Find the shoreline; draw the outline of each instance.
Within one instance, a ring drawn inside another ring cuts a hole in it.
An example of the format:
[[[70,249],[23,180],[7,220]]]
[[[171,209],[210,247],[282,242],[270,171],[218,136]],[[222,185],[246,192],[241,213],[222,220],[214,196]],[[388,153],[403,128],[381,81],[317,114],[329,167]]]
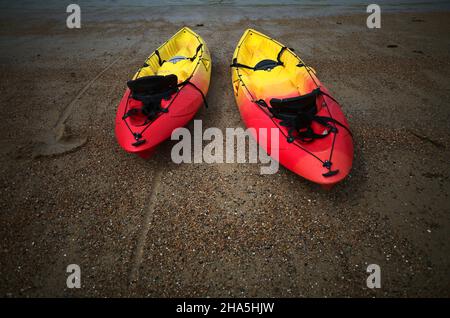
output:
[[[82,20],[88,23],[100,22],[104,23],[119,22],[151,22],[184,23],[206,22],[211,23],[237,23],[247,21],[269,21],[275,19],[292,19],[325,18],[356,15],[370,15],[366,11],[367,4],[349,4],[337,5],[310,3],[312,4],[279,4],[255,5],[249,4],[245,5],[223,4],[206,5],[202,4],[192,4],[184,5],[180,4],[162,5],[155,4],[145,5],[108,5],[100,3],[96,4],[80,4],[82,11]],[[31,7],[3,7],[0,16],[5,20],[16,20],[22,22],[34,18],[57,21],[61,22],[67,14],[65,12],[65,4],[59,3],[37,8]],[[420,3],[412,4],[394,4],[384,3],[380,5],[382,14],[411,14],[446,13],[450,12],[450,3],[441,3],[438,8],[435,4]],[[151,14],[146,15],[144,10],[149,10]],[[11,16],[21,16],[18,18],[11,18]]]

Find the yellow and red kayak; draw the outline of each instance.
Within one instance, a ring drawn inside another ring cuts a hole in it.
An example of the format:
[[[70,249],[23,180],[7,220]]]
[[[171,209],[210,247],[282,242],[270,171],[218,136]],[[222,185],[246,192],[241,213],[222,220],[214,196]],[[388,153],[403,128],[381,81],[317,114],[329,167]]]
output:
[[[205,101],[205,96],[208,91],[211,73],[211,56],[204,40],[189,28],[184,27],[149,56],[143,65],[127,84],[127,88],[118,108],[116,119],[115,133],[119,144],[125,151],[136,154],[147,159],[155,150],[159,144],[170,137],[173,130],[187,124],[194,116]]]
[[[232,63],[232,83],[237,104],[245,125],[249,128],[258,142],[269,154],[273,153],[272,142],[268,133],[260,133],[262,127],[266,130],[274,128],[279,130],[279,136],[277,153],[279,162],[288,169],[309,180],[325,186],[330,186],[344,179],[351,170],[353,158],[353,141],[349,126],[339,104],[317,78],[315,71],[304,63],[293,51],[275,40],[257,31],[250,29],[244,32],[234,52]]]

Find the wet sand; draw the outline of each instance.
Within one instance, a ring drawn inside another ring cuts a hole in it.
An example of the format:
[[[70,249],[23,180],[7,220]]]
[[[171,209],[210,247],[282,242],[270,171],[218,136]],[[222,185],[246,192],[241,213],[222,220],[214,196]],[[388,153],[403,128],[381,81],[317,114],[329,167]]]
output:
[[[195,118],[203,120],[203,127],[243,127],[232,93],[229,65],[233,49],[246,27],[253,27],[294,48],[303,59],[317,70],[319,77],[341,103],[355,135],[355,160],[351,175],[331,191],[325,191],[281,167],[276,175],[260,175],[258,164],[173,164],[170,159],[171,141],[164,143],[154,157],[147,161],[124,153],[116,143],[114,135],[115,111],[128,79],[151,51],[183,26],[183,22],[170,23],[164,20],[110,21],[83,24],[81,30],[66,30],[63,18],[20,21],[5,16],[0,29],[0,104],[2,109],[0,172],[0,295],[8,297],[38,296],[77,297],[83,296],[214,297],[230,296],[269,297],[337,296],[416,297],[450,296],[449,188],[450,52],[450,13],[384,13],[381,30],[368,30],[365,24],[366,15],[347,15],[297,19],[272,19],[233,21],[226,25],[213,19],[188,24],[204,38],[212,53],[213,71],[208,101],[211,108],[201,110]],[[366,287],[366,266],[373,263],[380,264],[382,272],[382,289],[371,290]],[[66,287],[66,265],[79,264],[82,271],[82,289],[71,290]]]

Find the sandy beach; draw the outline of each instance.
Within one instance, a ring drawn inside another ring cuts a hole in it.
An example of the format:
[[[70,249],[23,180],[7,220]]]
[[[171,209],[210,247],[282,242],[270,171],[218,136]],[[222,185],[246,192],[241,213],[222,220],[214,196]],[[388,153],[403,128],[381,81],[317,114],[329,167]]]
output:
[[[97,16],[89,11],[79,31],[65,28],[66,11],[47,17],[25,13],[19,18],[2,12],[0,35],[0,103],[2,110],[0,137],[0,296],[5,297],[125,297],[325,297],[340,296],[363,297],[450,297],[450,215],[449,206],[450,107],[450,12],[383,13],[381,30],[367,29],[365,12],[322,16],[306,16],[296,19],[277,15],[227,20],[228,10],[220,17],[197,15],[185,20],[179,7],[173,20],[152,10],[152,19],[114,19],[114,14]],[[229,65],[236,43],[246,28],[255,28],[296,49],[304,61],[315,68],[319,77],[340,102],[353,130],[355,146],[354,166],[349,178],[328,192],[281,167],[276,175],[260,175],[258,164],[174,164],[169,155],[174,142],[165,142],[148,162],[123,152],[114,137],[114,116],[128,80],[148,55],[185,24],[203,36],[212,54],[213,64],[207,109],[202,109],[195,117],[203,121],[203,127],[244,127],[233,96]],[[79,264],[82,271],[82,289],[66,288],[67,264]],[[375,263],[382,268],[382,289],[367,289],[367,265]]]

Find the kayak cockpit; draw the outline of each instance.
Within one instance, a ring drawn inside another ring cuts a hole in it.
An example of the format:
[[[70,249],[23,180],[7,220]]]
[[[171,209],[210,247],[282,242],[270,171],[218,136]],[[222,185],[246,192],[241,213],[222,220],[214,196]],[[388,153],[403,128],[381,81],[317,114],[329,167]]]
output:
[[[317,86],[312,79],[310,75],[310,71],[306,68],[301,60],[289,49],[272,39],[254,30],[247,30],[238,46],[236,57],[233,61],[232,66],[237,66],[239,74],[243,82],[247,84],[249,90],[255,94],[258,99],[263,99],[277,97],[296,96],[309,93]],[[277,96],[267,95],[267,92],[277,92]]]
[[[198,63],[198,59],[202,58],[203,51],[202,44],[197,35],[187,28],[183,28],[168,41],[152,54],[146,61],[144,65],[136,74],[134,79],[142,77],[158,75],[161,76],[165,76],[173,74],[177,76],[179,82],[182,82],[189,78],[195,69]]]

